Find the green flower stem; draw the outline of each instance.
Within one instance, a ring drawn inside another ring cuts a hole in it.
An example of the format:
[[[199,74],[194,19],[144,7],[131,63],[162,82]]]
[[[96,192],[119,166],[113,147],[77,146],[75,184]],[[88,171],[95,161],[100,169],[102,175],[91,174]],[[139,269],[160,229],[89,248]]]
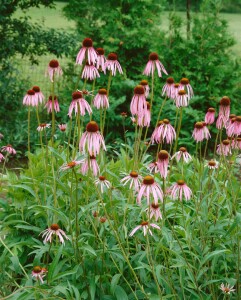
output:
[[[157,127],[159,121],[162,111],[167,99],[167,96],[166,96],[163,101],[160,109],[159,112],[156,123],[155,127]]]
[[[76,242],[76,246],[77,258],[80,259],[80,254],[78,242],[80,233],[79,223],[78,216],[78,180],[76,172],[74,168],[73,167],[73,172],[75,177],[76,183],[75,192],[76,190],[75,201],[75,220],[76,234],[76,238],[75,236]]]

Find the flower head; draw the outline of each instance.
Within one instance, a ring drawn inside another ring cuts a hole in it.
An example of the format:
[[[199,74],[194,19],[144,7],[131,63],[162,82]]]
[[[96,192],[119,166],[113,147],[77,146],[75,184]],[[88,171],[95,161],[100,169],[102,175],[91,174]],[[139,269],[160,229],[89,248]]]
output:
[[[170,197],[173,199],[177,199],[181,201],[182,201],[183,194],[185,199],[186,200],[190,200],[192,193],[191,189],[188,187],[184,181],[185,180],[178,180],[177,182],[170,187]]]
[[[46,274],[47,270],[46,268],[43,268],[39,266],[35,266],[32,271],[32,277],[35,278],[43,283],[43,278]]]
[[[180,88],[186,90],[187,92],[188,97],[189,99],[194,96],[193,90],[191,86],[188,78],[182,78],[180,81]]]
[[[232,154],[231,149],[230,141],[227,139],[225,140],[223,140],[222,143],[217,146],[217,154],[227,156]]]
[[[105,176],[99,176],[99,178],[95,180],[95,184],[100,186],[101,192],[102,193],[104,192],[104,188],[110,188],[111,184],[110,183],[106,178]]]
[[[140,175],[135,171],[131,171],[129,175],[125,176],[120,182],[124,184],[122,185],[127,185],[125,184],[130,183],[129,186],[130,190],[133,186],[135,190],[135,191],[139,191],[141,184],[142,176]]]
[[[192,158],[190,154],[188,153],[186,148],[184,147],[180,147],[179,151],[178,151],[173,155],[171,159],[177,158],[175,159],[178,161],[180,161],[181,158],[183,161],[187,163],[191,160],[192,160]]]
[[[168,74],[163,65],[160,61],[158,55],[159,54],[152,52],[149,56],[149,60],[143,72],[144,75],[148,76],[152,75],[152,77],[156,68],[157,70],[159,78],[160,77],[162,77],[162,72],[166,74],[166,75]]]
[[[38,125],[40,126],[37,127],[37,131],[39,131],[39,132],[44,130],[45,129],[50,127],[51,125],[52,124],[42,123]]]
[[[219,164],[220,163],[215,160],[210,160],[204,165],[206,166],[210,169],[217,169],[219,165]]]
[[[152,203],[146,210],[148,214],[150,219],[154,217],[157,222],[159,220],[157,219],[162,219],[162,215],[161,213],[159,204]],[[149,214],[150,212],[150,216]]]
[[[169,98],[173,98],[174,92],[175,94],[174,87],[174,79],[172,77],[168,77],[170,78],[167,78],[166,82],[162,89],[162,96],[166,95]]]
[[[38,97],[37,97],[35,92],[32,88],[31,90],[28,90],[26,95],[24,96],[23,101],[23,105],[30,106],[37,106],[38,104]]]
[[[88,80],[93,80],[98,77],[100,77],[99,73],[97,69],[94,65],[93,63],[86,62],[85,66],[83,70],[82,76],[81,77]]]
[[[92,155],[89,155],[89,158],[84,159],[83,164],[82,162],[81,170],[82,174],[86,174],[88,171],[89,169],[93,174],[95,176],[97,176],[100,170],[99,169],[99,168],[98,164],[96,160],[96,156]]]
[[[110,53],[107,58],[107,60],[105,64],[106,69],[110,71],[111,71],[112,75],[115,76],[116,74],[117,69],[120,74],[124,74],[123,73],[120,63],[118,61],[118,57],[116,53]]]
[[[50,61],[48,67],[46,74],[48,73],[49,76],[51,81],[53,82],[54,80],[55,75],[60,76],[64,73],[63,72],[60,66],[58,61],[54,59]]]
[[[82,162],[83,164],[83,160],[74,160],[67,163],[64,163],[60,168],[59,170],[62,171],[70,169],[72,169],[76,166],[81,164]]]
[[[146,109],[147,107],[146,111],[137,115],[137,122],[138,126],[143,127],[148,127],[150,126],[151,116],[151,106],[149,102],[147,100],[146,102]]]
[[[151,203],[150,202],[150,200],[151,196],[154,200],[154,203],[157,204],[158,202],[158,200],[163,201],[163,192],[161,188],[158,183],[156,183],[153,177],[149,175],[148,175],[146,176],[145,176],[141,185],[137,198],[137,203],[139,204],[141,203],[141,199],[144,195],[147,199],[147,204]]]
[[[97,55],[96,68],[99,70],[104,72],[105,73],[106,68],[105,64],[106,60],[106,56],[105,58],[104,53],[105,53],[103,48],[98,48],[96,49]]]
[[[109,106],[109,101],[108,99],[107,90],[103,88],[100,88],[98,92],[93,101],[93,106],[97,108],[97,109],[104,108],[108,108]]]
[[[141,85],[139,85],[134,88],[134,95],[131,101],[130,108],[131,113],[134,117],[134,115],[143,114],[147,111],[147,107],[145,94],[145,90],[143,86]]]
[[[83,97],[81,92],[79,91],[77,91],[72,93],[72,101],[69,108],[68,115],[71,119],[72,118],[72,114],[73,110],[75,111],[75,115],[79,114],[78,113],[82,116],[84,116],[86,112],[87,111],[89,115],[92,113],[92,110],[89,104]]]
[[[167,176],[168,165],[169,159],[169,154],[166,150],[162,150],[158,153],[158,157],[157,166],[159,171],[162,178],[166,178]]]
[[[213,124],[215,120],[215,109],[211,107],[210,107],[207,112],[205,116],[205,123],[209,125]]]
[[[42,92],[41,91],[39,86],[34,86],[33,85],[32,90],[35,91],[35,95],[37,99],[37,102],[42,103],[44,99],[44,96]]]
[[[16,154],[16,150],[12,147],[13,146],[9,144],[7,145],[2,147],[1,150],[1,151],[5,152],[9,152],[7,153],[11,154],[15,155]]]
[[[224,283],[222,283],[220,287],[220,291],[221,289],[223,293],[226,294],[230,294],[231,292],[235,292],[235,289],[233,287],[235,286],[231,286],[228,284],[224,285]]]
[[[87,53],[87,60],[89,64],[93,64],[96,62],[97,58],[97,54],[94,48],[93,47],[93,42],[91,38],[85,38],[82,43],[82,46],[77,56],[76,60],[76,64],[82,65]]]
[[[177,92],[177,94],[175,98],[174,97],[174,101],[177,107],[184,107],[188,106],[189,102],[189,98],[185,90],[181,89],[180,88]]]
[[[149,96],[150,86],[149,88],[148,81],[146,80],[141,80],[140,85],[142,85],[144,87],[145,91],[145,97],[147,98]]]
[[[62,244],[64,244],[64,237],[66,240],[70,240],[69,239],[63,230],[61,230],[58,224],[52,224],[51,226],[39,234],[42,234],[42,237],[45,237],[43,243],[44,241],[44,244],[48,242],[48,240],[51,244],[52,240],[52,236],[54,235],[58,236],[59,239]]]
[[[59,124],[58,126],[61,131],[64,132],[65,132],[67,128],[67,124]]]
[[[197,122],[195,125],[194,130],[192,136],[195,140],[196,142],[200,142],[204,140],[205,139],[209,139],[211,136],[205,122]]]
[[[47,112],[50,113],[52,113],[52,109],[54,108],[54,110],[56,113],[60,111],[60,109],[58,101],[57,96],[54,96],[54,99],[52,99],[52,96],[49,96],[49,98],[46,104],[45,103],[45,108],[47,108]]]
[[[134,235],[138,229],[139,230],[141,227],[143,230],[144,236],[149,232],[150,235],[153,235],[151,229],[150,231],[150,227],[152,227],[160,230],[161,228],[157,225],[153,223],[149,223],[148,221],[142,221],[141,224],[134,228],[129,235],[130,237]]]

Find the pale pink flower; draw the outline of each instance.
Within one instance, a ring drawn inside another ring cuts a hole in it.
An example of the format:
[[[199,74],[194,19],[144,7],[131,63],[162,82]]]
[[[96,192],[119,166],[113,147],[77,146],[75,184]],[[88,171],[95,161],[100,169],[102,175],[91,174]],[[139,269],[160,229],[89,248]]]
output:
[[[82,93],[83,96],[86,97],[84,96],[89,96],[93,97],[94,96],[93,91],[85,90],[86,89],[82,90],[79,90],[77,89],[78,92]]]
[[[129,188],[131,189],[133,186],[136,191],[139,191],[141,184],[142,179],[143,179],[141,175],[140,175],[136,172],[135,171],[131,171],[129,175],[125,176],[124,178],[120,180],[121,184],[122,182],[124,186],[128,183],[130,183]]]
[[[223,116],[227,118],[225,119],[228,119],[230,114],[230,98],[226,96],[224,96],[220,101],[220,103],[219,114],[223,115]]]
[[[65,132],[67,128],[67,124],[59,124],[58,126],[61,131],[64,132]]]
[[[157,163],[158,169],[162,178],[166,178],[167,177],[168,165],[169,159],[169,155],[167,151],[165,150],[161,150],[158,154],[158,159]]]
[[[181,89],[180,84],[178,83],[174,83],[172,91],[171,98],[175,100],[179,95],[180,94],[178,94]]]
[[[116,74],[117,69],[120,74],[124,74],[123,73],[120,63],[118,62],[118,58],[117,54],[113,53],[110,53],[107,58],[107,60],[105,64],[106,69],[110,71],[111,71],[113,77],[114,76],[116,75]]]
[[[215,109],[211,107],[212,108],[209,108],[205,116],[205,123],[209,125],[213,124],[215,120]]]
[[[229,294],[233,292],[235,292],[234,286],[230,286],[229,284],[224,285],[223,282],[220,287],[220,291],[221,289],[224,294]]]
[[[37,99],[37,104],[40,103],[42,103],[44,99],[44,96],[39,87],[40,86],[33,86],[32,89],[33,90],[35,91],[35,95]]]
[[[12,147],[13,146],[9,144],[7,145],[2,147],[1,150],[1,151],[5,152],[9,152],[7,153],[11,154],[15,155],[16,154],[16,150]]]
[[[149,96],[150,88],[148,84],[148,81],[146,80],[141,80],[140,85],[142,85],[144,87],[145,91],[145,97],[147,98]]]
[[[92,110],[88,102],[82,97],[82,93],[78,91],[72,93],[72,101],[69,107],[68,115],[71,119],[72,117],[72,113],[74,109],[75,115],[79,114],[82,116],[84,116],[86,112],[87,111],[89,115],[92,113]]]
[[[74,160],[67,163],[64,163],[60,168],[59,170],[62,171],[69,170],[67,169],[72,169],[76,166],[81,165],[79,164],[83,163],[83,160]]]
[[[49,63],[48,68],[46,74],[48,73],[48,74],[50,78],[51,82],[53,82],[56,75],[59,76],[60,76],[64,73],[63,72],[60,66],[58,61],[56,60],[51,60]]]
[[[51,226],[39,234],[42,234],[42,237],[44,237],[44,241],[43,242],[44,244],[48,242],[52,243],[52,237],[53,235],[57,235],[61,243],[64,244],[64,237],[66,240],[70,240],[67,236],[63,230],[61,230],[58,224],[52,224]]]
[[[185,163],[189,163],[192,159],[191,155],[188,153],[186,148],[184,147],[180,147],[179,151],[178,151],[173,155],[171,159],[172,159],[176,158],[177,162],[179,162],[181,158]]]
[[[91,38],[85,38],[82,43],[82,47],[79,52],[76,59],[76,64],[82,65],[82,64],[85,59],[85,58],[87,54],[87,60],[89,64],[93,64],[96,62],[97,58],[97,54],[94,48],[93,47],[93,42]]]
[[[166,82],[162,89],[162,96],[166,95],[169,98],[173,98],[174,93],[175,95],[174,86],[174,79],[172,77],[168,77],[170,78],[167,78]]]
[[[41,281],[42,284],[43,282],[43,278],[46,274],[47,270],[44,268],[39,267],[41,266],[35,266],[33,269],[32,273],[32,277],[36,279],[37,280]]]
[[[45,103],[45,108],[47,108],[47,112],[50,113],[52,113],[52,107],[53,109],[52,105],[54,106],[54,110],[56,113],[60,111],[60,109],[57,97],[55,95],[54,98],[54,103],[51,102],[53,102],[52,97],[53,96],[49,96],[49,98],[46,104]]]
[[[98,109],[102,108],[106,108],[106,110],[109,106],[109,102],[107,94],[107,90],[103,88],[100,88],[98,92],[93,101],[93,106],[97,108]]]
[[[204,139],[207,139],[207,141],[210,137],[211,139],[211,136],[208,128],[206,123],[205,122],[201,122],[203,123],[203,129]]]
[[[0,155],[0,162],[1,164],[2,160],[6,159],[5,158],[1,152]]]
[[[94,80],[95,78],[100,77],[99,73],[97,69],[93,64],[89,64],[87,61],[83,70],[81,78],[82,77],[84,79],[90,80]]]
[[[39,131],[39,132],[44,130],[45,129],[50,127],[51,125],[52,124],[42,123],[38,125],[40,126],[37,127],[37,131]]]
[[[132,98],[130,106],[130,110],[132,115],[145,114],[146,110],[147,112],[147,107],[145,94],[145,90],[143,86],[141,85],[139,85],[134,88],[134,95]]]
[[[186,200],[190,200],[192,193],[191,189],[188,187],[184,181],[185,180],[178,180],[177,182],[170,187],[170,197],[175,200],[176,199],[182,201],[183,195],[185,199]]]
[[[232,118],[232,119],[229,126],[227,126],[226,131],[228,136],[237,136],[241,134],[241,116],[239,116]]]
[[[151,171],[149,172],[156,173],[159,171],[158,167],[157,162],[153,161],[155,162],[153,162],[148,165],[148,169]]]
[[[209,161],[204,165],[210,169],[217,169],[219,166],[219,162],[215,160],[211,160]]]
[[[90,170],[92,172],[94,176],[97,176],[100,170],[98,164],[96,160],[96,157],[94,155],[90,155],[88,159],[87,157],[83,162],[81,167],[81,171],[83,175],[87,174],[88,170]]]
[[[185,90],[179,89],[177,93],[176,99],[175,97],[174,100],[175,104],[178,108],[180,107],[184,107],[188,106],[189,102],[189,98]]]
[[[150,141],[152,144],[157,143],[157,144],[161,143],[162,138],[160,134],[161,126],[163,125],[163,121],[159,121],[152,134]]]
[[[187,92],[188,97],[189,99],[194,96],[193,90],[191,86],[188,78],[182,78],[180,81],[180,87],[182,90],[186,90]]]
[[[30,106],[37,106],[38,104],[38,97],[36,95],[34,90],[28,90],[26,95],[24,96],[23,101],[23,105]]]
[[[207,127],[205,123],[203,122],[197,122],[195,125],[194,130],[192,136],[195,140],[196,142],[200,142],[204,140],[205,139],[209,139],[211,136]]]
[[[236,115],[235,114],[231,114],[230,113],[229,118],[225,125],[226,129],[233,123],[236,117]]]
[[[163,65],[160,61],[158,55],[159,54],[152,52],[149,56],[149,60],[143,72],[144,75],[148,76],[152,75],[153,77],[155,69],[157,69],[158,75],[160,77],[162,77],[162,72],[168,75],[168,74]]]
[[[87,145],[87,149],[90,155],[94,155],[95,156],[100,153],[101,146],[105,151],[106,149],[103,136],[102,135],[99,131],[99,128],[96,122],[94,121],[92,121],[88,123],[86,127],[86,131],[83,133],[80,139],[79,146],[80,152],[84,152],[85,154],[86,147]]]
[[[235,148],[241,150],[241,137],[239,137],[236,139]]]
[[[143,127],[148,127],[150,126],[151,116],[151,112],[150,107],[151,109],[150,103],[146,101],[147,110],[146,111],[141,113],[137,115],[137,122],[138,126]]]
[[[157,219],[162,219],[162,215],[160,210],[160,206],[158,204],[152,203],[146,210],[148,215],[149,215],[149,219],[153,218],[154,217],[157,222],[159,220]],[[150,213],[150,215],[148,214]]]
[[[97,55],[96,68],[99,70],[104,72],[105,74],[106,68],[105,64],[106,62],[106,57],[104,55],[104,49],[102,48],[98,48],[96,49]]]
[[[159,139],[159,143],[161,142],[165,142],[165,140],[167,144],[171,144],[176,137],[176,133],[174,127],[171,125],[169,120],[168,119],[164,119],[162,123],[162,124],[158,127],[157,136],[161,137]],[[158,140],[157,138],[156,140]]]
[[[95,184],[98,186],[99,184],[101,191],[101,193],[103,193],[105,188],[108,188],[106,189],[110,188],[111,184],[110,183],[106,178],[105,176],[99,176],[99,178],[95,180]]]
[[[232,154],[231,149],[230,141],[228,140],[223,140],[222,143],[217,146],[217,154],[227,156]]]
[[[150,227],[152,227],[160,230],[161,228],[157,225],[153,223],[150,223],[146,221],[142,221],[141,224],[134,228],[129,235],[130,237],[134,235],[138,229],[139,230],[141,227],[143,230],[144,236],[149,232],[150,235],[153,235],[151,229],[150,231]]]
[[[221,114],[219,114],[216,122],[216,127],[217,129],[221,129],[227,125],[228,119],[229,118],[225,118],[227,117]]]
[[[141,199],[144,195],[147,199],[147,204],[151,203],[150,202],[150,200],[151,196],[154,200],[154,203],[157,204],[159,199],[162,203],[163,199],[163,192],[161,188],[158,183],[156,183],[153,177],[149,175],[148,175],[144,177],[144,178],[141,186],[137,197],[137,203],[140,204],[141,204]]]

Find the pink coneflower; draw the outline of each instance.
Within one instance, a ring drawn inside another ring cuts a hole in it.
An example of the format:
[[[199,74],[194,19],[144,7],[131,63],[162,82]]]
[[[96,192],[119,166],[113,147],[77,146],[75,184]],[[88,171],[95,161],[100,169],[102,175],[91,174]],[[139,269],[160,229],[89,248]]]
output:
[[[120,74],[124,74],[123,73],[120,63],[118,62],[118,58],[117,54],[113,53],[110,53],[107,58],[107,60],[105,64],[106,69],[110,71],[111,71],[113,77],[114,76],[116,75],[116,70],[118,70]]]
[[[28,90],[26,95],[24,96],[23,101],[23,105],[30,106],[37,106],[38,104],[38,97],[36,95],[34,90],[32,89],[30,90]]]
[[[85,152],[86,145],[90,155],[94,155],[95,157],[98,153],[99,154],[101,146],[105,151],[106,149],[103,136],[102,135],[99,131],[99,128],[96,122],[94,121],[92,121],[88,123],[86,127],[86,132],[84,132],[80,139],[79,146],[80,152]]]
[[[229,126],[227,128],[227,135],[230,136],[237,136],[241,134],[241,116],[239,116],[232,118],[232,119]]]
[[[158,154],[158,159],[157,163],[158,169],[162,178],[166,178],[167,177],[168,163],[169,159],[169,155],[167,151],[165,150],[161,150]]]
[[[162,124],[159,127],[158,133],[160,137],[160,141],[163,142],[165,142],[165,139],[167,144],[171,144],[176,137],[176,133],[174,127],[171,125],[169,120],[168,119],[164,119]]]
[[[94,48],[93,47],[93,42],[91,38],[85,38],[82,43],[82,47],[79,52],[76,59],[76,64],[82,65],[87,53],[87,60],[89,64],[93,64],[96,62],[97,58],[97,54]]]
[[[150,126],[151,116],[151,107],[150,103],[146,101],[146,107],[147,107],[146,111],[137,115],[137,122],[138,126],[143,127],[148,127]]]
[[[208,125],[210,125],[214,123],[215,119],[215,109],[211,107],[212,108],[209,108],[205,116],[205,123]]]
[[[79,164],[83,163],[83,160],[74,160],[67,163],[64,163],[60,168],[59,170],[62,171],[69,170],[67,169],[72,169],[76,166],[81,165]]]
[[[151,173],[157,173],[159,171],[158,167],[157,162],[153,161],[155,162],[153,162],[148,165],[148,169],[149,169]]]
[[[43,278],[46,274],[47,270],[44,268],[39,267],[41,266],[35,266],[32,271],[32,277],[36,279],[37,280],[41,281],[42,284],[43,282]]]
[[[139,85],[134,88],[134,95],[132,98],[130,106],[130,110],[132,115],[144,114],[146,112],[147,108],[145,93],[145,90],[143,86],[141,85]]]
[[[220,287],[220,291],[221,289],[224,294],[229,294],[236,291],[235,290],[233,287],[235,286],[231,286],[228,284],[224,285],[223,282]]]
[[[52,113],[52,96],[49,96],[49,98],[46,104],[45,103],[45,108],[47,108],[47,112],[50,113]],[[58,101],[57,96],[54,96],[54,110],[56,113],[60,111],[60,109]]]
[[[184,107],[188,106],[189,102],[189,98],[185,90],[180,90],[182,89],[178,90],[176,98],[174,98],[175,105],[178,107]]]
[[[98,109],[103,108],[107,108],[109,107],[109,103],[107,94],[107,90],[103,88],[100,88],[98,92],[93,101],[93,106],[97,108]]]
[[[230,114],[230,98],[226,96],[224,96],[220,101],[220,103],[219,114],[223,115],[223,116],[227,118],[225,119],[228,119]]]
[[[88,158],[86,158],[83,162],[83,163],[81,167],[81,173],[85,175],[88,171],[89,170],[94,174],[92,175],[97,176],[100,170],[98,164],[96,160],[96,156],[92,155],[90,155],[88,160]]]
[[[217,169],[219,165],[219,163],[215,160],[211,160],[209,161],[204,165],[210,169]]]
[[[203,129],[204,139],[207,139],[207,141],[210,137],[211,139],[211,136],[208,128],[206,123],[205,122],[201,122],[203,123]]]
[[[209,132],[206,126],[205,127],[203,122],[197,122],[195,125],[194,130],[192,136],[195,140],[196,142],[200,142],[204,140],[205,139],[209,139],[211,137]]]
[[[111,184],[110,183],[106,178],[105,176],[99,176],[99,178],[95,180],[95,184],[98,186],[99,184],[101,191],[101,193],[103,193],[105,188],[108,188],[106,189],[110,188]]]
[[[65,132],[67,128],[67,124],[59,124],[58,126],[61,131],[64,132]]]
[[[162,138],[160,134],[160,131],[163,124],[163,121],[159,121],[153,132],[150,140],[151,144],[157,143],[157,144],[161,143],[161,138]]]
[[[177,199],[181,201],[183,196],[184,195],[185,200],[190,200],[192,193],[191,189],[188,187],[184,181],[185,180],[178,180],[177,182],[170,187],[170,197],[175,200],[176,199]]]
[[[130,183],[129,188],[131,189],[133,186],[136,191],[139,191],[141,184],[142,176],[140,176],[137,172],[133,171],[131,171],[129,175],[125,176],[124,178],[120,180],[121,184],[122,182],[124,186],[125,185],[128,183]]]
[[[97,69],[92,63],[90,65],[87,61],[83,70],[81,78],[82,77],[84,79],[90,80],[94,80],[95,78],[100,77],[99,73]]]
[[[147,204],[151,203],[150,202],[150,197],[152,196],[154,200],[154,203],[157,204],[159,199],[161,200],[159,201],[163,201],[163,192],[161,188],[158,183],[156,183],[153,177],[149,175],[148,175],[144,177],[144,178],[141,186],[137,197],[137,203],[140,204],[141,204],[141,199],[143,195],[147,198]]]
[[[187,91],[187,94],[189,99],[194,96],[193,90],[191,86],[188,78],[182,78],[180,81],[180,88]]]
[[[46,73],[48,73],[51,81],[53,82],[55,76],[58,75],[56,76],[60,76],[64,73],[63,72],[60,66],[58,61],[54,59],[49,62],[48,68]]]
[[[2,160],[6,159],[5,158],[1,152],[0,155],[0,162],[1,164]]]
[[[169,98],[173,98],[174,92],[175,94],[174,89],[174,79],[172,77],[168,77],[170,78],[167,78],[166,82],[162,89],[162,96],[166,95]]]
[[[37,99],[37,104],[40,103],[42,103],[44,99],[44,96],[39,87],[40,86],[33,86],[32,89],[33,90],[35,91],[35,95]]]
[[[130,237],[133,236],[136,232],[138,230],[141,228],[143,229],[144,236],[149,232],[150,235],[153,235],[151,229],[150,231],[150,227],[152,227],[160,230],[161,228],[157,225],[153,223],[148,224],[150,223],[147,221],[142,221],[141,224],[134,228],[129,235]]]
[[[235,148],[241,150],[241,137],[237,137],[235,145]]]
[[[178,92],[182,89],[181,88],[179,83],[174,83],[172,91],[171,97],[175,102],[175,100],[178,96]]]
[[[222,143],[217,146],[217,154],[227,156],[232,154],[231,152],[231,148],[230,141],[228,140],[223,140]]]
[[[147,98],[149,96],[150,88],[148,84],[148,81],[146,80],[141,80],[140,85],[144,87],[145,93],[145,97]]]
[[[97,55],[96,68],[99,70],[104,72],[105,74],[106,67],[105,65],[106,61],[106,57],[104,55],[104,49],[102,48],[98,48],[96,49]]]
[[[159,61],[158,54],[153,52],[149,56],[149,60],[143,72],[144,75],[148,76],[152,75],[153,77],[155,69],[157,69],[158,75],[160,77],[162,77],[162,73],[160,72],[164,72],[167,76],[168,74],[161,62]]]
[[[175,159],[179,162],[181,158],[184,162],[189,163],[192,159],[192,158],[190,154],[188,153],[186,148],[184,147],[180,147],[179,151],[178,151],[173,155],[171,159],[177,158]]]
[[[216,128],[219,129],[223,129],[221,128],[226,127],[228,120],[224,115],[220,114],[219,113],[216,123]]]
[[[230,113],[229,118],[225,125],[226,129],[232,124],[236,117],[236,115],[235,114],[231,114]]]
[[[92,110],[88,102],[82,97],[82,93],[78,91],[72,93],[72,101],[69,107],[68,115],[71,119],[72,118],[72,114],[73,110],[75,111],[75,115],[79,113],[82,116],[84,116],[86,112],[87,111],[89,115],[92,113]]]
[[[160,206],[158,204],[152,203],[146,210],[148,214],[150,219],[154,217],[157,222],[159,220],[157,219],[162,219],[162,215],[160,210]],[[150,212],[150,216],[149,214]]]
[[[89,96],[93,97],[94,96],[93,91],[85,90],[86,89],[82,90],[76,90],[81,93],[82,93],[82,94],[84,97]]]
[[[50,127],[51,125],[52,124],[42,123],[38,125],[40,126],[37,127],[37,131],[39,131],[39,132],[44,130],[45,129]]]
[[[66,240],[70,240],[67,236],[63,230],[61,230],[58,224],[52,224],[51,226],[39,234],[42,234],[42,237],[45,237],[43,243],[44,241],[44,244],[48,242],[52,243],[52,237],[53,235],[57,235],[61,243],[64,244],[64,237]]]
[[[5,152],[9,152],[7,153],[11,154],[15,155],[16,154],[16,150],[12,147],[13,146],[9,144],[7,145],[2,147],[1,150],[1,151]]]

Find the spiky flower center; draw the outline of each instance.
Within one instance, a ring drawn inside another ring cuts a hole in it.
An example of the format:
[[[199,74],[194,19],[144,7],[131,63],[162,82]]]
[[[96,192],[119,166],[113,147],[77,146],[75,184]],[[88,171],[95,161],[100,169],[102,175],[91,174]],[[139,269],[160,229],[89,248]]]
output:
[[[174,84],[174,78],[172,77],[168,77],[170,78],[167,78],[166,82],[169,84]]]
[[[220,105],[227,106],[231,105],[230,104],[230,98],[226,96],[222,97],[222,99],[220,101]]]
[[[155,182],[153,177],[149,175],[148,175],[146,176],[145,176],[143,180],[143,184],[147,185],[151,185]]]
[[[158,155],[158,157],[161,161],[162,160],[168,159],[168,155],[169,156],[167,151],[165,150],[161,150]]]
[[[179,83],[175,83],[174,86],[174,88],[177,88],[175,89],[179,88],[180,84]]]
[[[33,269],[33,272],[36,273],[40,273],[42,270],[43,269],[39,266],[35,266]]]
[[[113,53],[109,53],[111,54],[108,54],[108,60],[113,60],[114,61],[118,59],[118,58],[117,54]]]
[[[170,122],[168,119],[164,119],[163,122],[165,124],[169,124]]]
[[[37,86],[33,86],[32,89],[35,93],[39,93],[40,92],[40,88]]]
[[[91,38],[85,38],[82,43],[83,47],[88,47],[86,48],[90,47],[93,47],[93,42]]]
[[[72,93],[72,99],[74,100],[83,98],[82,97],[82,93],[78,91]]]
[[[241,142],[241,137],[238,137],[237,140],[239,142]]]
[[[74,161],[70,161],[72,162],[67,163],[67,166],[71,168],[75,167],[76,166],[76,162]]]
[[[106,177],[104,176],[99,176],[99,180],[101,181],[105,181],[106,179]]]
[[[59,225],[57,224],[52,224],[50,227],[50,229],[56,231],[60,229]]]
[[[158,54],[154,52],[149,55],[149,60],[154,61],[158,60]]]
[[[237,116],[234,114],[230,114],[229,119],[231,119],[235,117]]]
[[[96,160],[96,156],[92,155],[90,155],[90,159],[94,160],[95,158]]]
[[[179,90],[178,93],[179,96],[186,95],[186,91],[184,90]]]
[[[149,224],[148,221],[142,221],[141,224],[141,226],[147,226]]]
[[[155,210],[159,208],[159,205],[154,203],[153,204],[152,202],[151,207]]]
[[[92,121],[88,123],[86,127],[87,132],[97,132],[99,128],[96,122],[94,121]]]
[[[45,128],[47,124],[46,123],[43,123],[39,124],[40,127]]]
[[[157,128],[158,127],[162,125],[163,125],[164,122],[161,120],[159,121],[158,122]]]
[[[216,162],[212,160],[208,162],[208,165],[212,167],[215,167],[216,166]]]
[[[107,90],[103,88],[102,88],[100,89],[99,89],[98,93],[101,95],[107,95]]]
[[[237,122],[241,122],[241,116],[237,116],[236,119]]]
[[[94,218],[98,217],[98,213],[99,215],[98,211],[94,211],[93,213],[93,217],[96,217]]]
[[[179,180],[178,179],[177,184],[183,186],[185,183],[185,181],[183,180]]]
[[[131,177],[136,178],[138,177],[138,173],[134,171],[131,171],[130,174]]]
[[[99,56],[100,55],[104,55],[104,49],[102,48],[97,48],[96,50]]]
[[[203,122],[198,122],[195,124],[195,128],[198,129],[202,129],[204,127]]]
[[[58,68],[59,66],[59,62],[56,60],[54,59],[49,62],[49,67],[54,68]]]
[[[146,80],[141,80],[140,85],[144,86],[148,85],[148,81]]]
[[[230,141],[226,139],[227,140],[223,140],[222,142],[224,146],[225,144],[225,146],[230,145]]]
[[[145,94],[145,90],[143,86],[141,85],[137,85],[134,89],[134,94],[141,95]]]
[[[147,110],[150,110],[151,106],[149,102],[147,101],[146,100]]]
[[[52,95],[49,96],[49,101],[52,101]],[[54,100],[57,100],[57,96],[54,96]]]
[[[106,222],[106,218],[105,217],[101,217],[100,220],[101,223],[105,223]]]
[[[33,90],[29,90],[28,89],[27,94],[31,96],[35,95],[35,91],[32,89]]]
[[[231,118],[231,123],[234,123],[237,119],[238,118],[235,117]]]
[[[123,117],[127,117],[127,113],[126,112],[122,112],[121,115]]]
[[[207,126],[207,123],[206,122],[202,122],[203,126],[203,127]]]
[[[180,81],[181,84],[184,85],[188,85],[189,83],[189,79],[187,78],[182,78]]]
[[[215,109],[211,107],[211,108],[208,109],[208,112],[213,113],[215,113]]]
[[[187,149],[184,147],[180,147],[179,151],[183,152],[187,152]]]

